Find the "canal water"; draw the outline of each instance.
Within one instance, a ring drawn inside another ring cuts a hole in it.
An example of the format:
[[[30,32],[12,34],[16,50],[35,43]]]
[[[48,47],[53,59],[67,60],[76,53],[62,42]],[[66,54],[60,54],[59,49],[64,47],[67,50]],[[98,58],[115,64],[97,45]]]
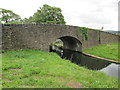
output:
[[[118,69],[120,65],[120,64],[109,62],[111,61],[107,61],[93,57],[87,55],[80,52],[69,50],[63,50],[62,53],[58,52],[56,53],[59,55],[63,58],[69,60],[74,63],[80,66],[84,66],[89,69],[99,71],[105,72],[107,75],[115,77],[119,79],[120,80],[119,74],[120,75],[118,72],[120,72],[120,69]]]

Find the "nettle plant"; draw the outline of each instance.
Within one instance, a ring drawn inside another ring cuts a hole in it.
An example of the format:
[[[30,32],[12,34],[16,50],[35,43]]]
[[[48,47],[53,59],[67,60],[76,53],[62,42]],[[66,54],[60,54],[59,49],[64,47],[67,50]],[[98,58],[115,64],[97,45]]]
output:
[[[89,29],[85,27],[78,27],[80,28],[76,30],[76,34],[78,38],[79,36],[81,31],[79,30],[82,30],[82,39],[84,40],[88,40],[88,33]]]

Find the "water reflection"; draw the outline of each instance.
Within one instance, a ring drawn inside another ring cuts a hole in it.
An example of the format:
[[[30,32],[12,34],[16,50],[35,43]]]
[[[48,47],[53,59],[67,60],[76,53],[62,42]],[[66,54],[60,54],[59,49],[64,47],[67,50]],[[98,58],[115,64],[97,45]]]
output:
[[[112,63],[110,65],[100,70],[101,71],[105,72],[106,74],[111,76],[119,78],[119,80],[120,80],[118,72],[120,72],[120,69],[118,68],[120,64],[116,64]]]
[[[85,66],[89,69],[94,70],[99,70],[103,68],[104,68],[110,64],[111,64],[111,62],[105,61],[97,58],[91,57],[80,52],[69,50],[63,50],[63,53],[62,58],[65,58],[71,61],[72,62],[77,64],[81,66]]]
[[[93,70],[102,71],[106,73],[107,75],[119,78],[118,72],[120,72],[120,68],[119,70],[118,67],[120,64],[116,64],[109,61],[107,61],[93,57],[87,55],[77,51],[63,49],[63,50],[60,51],[62,52],[56,51],[56,52],[58,55],[65,59],[69,60],[74,63],[80,66],[84,66],[88,68],[89,69]]]

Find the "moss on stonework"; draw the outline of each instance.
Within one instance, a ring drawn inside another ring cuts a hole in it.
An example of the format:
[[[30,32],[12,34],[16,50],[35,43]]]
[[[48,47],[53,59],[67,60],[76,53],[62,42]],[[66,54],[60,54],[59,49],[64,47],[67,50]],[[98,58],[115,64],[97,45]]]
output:
[[[85,27],[78,27],[80,28],[76,30],[76,34],[78,38],[80,34],[80,30],[82,30],[82,40],[88,40],[88,31],[89,29]]]

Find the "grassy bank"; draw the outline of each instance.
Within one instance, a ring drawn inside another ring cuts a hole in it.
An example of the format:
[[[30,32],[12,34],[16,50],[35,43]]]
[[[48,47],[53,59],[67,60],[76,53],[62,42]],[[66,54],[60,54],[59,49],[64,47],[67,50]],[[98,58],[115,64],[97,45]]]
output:
[[[74,64],[67,60],[62,59],[54,53],[45,52],[36,50],[21,50],[19,51],[8,51],[3,53],[2,62],[2,77],[3,81],[2,82],[3,88],[72,88],[77,87],[96,88],[117,88],[118,86],[118,82],[116,78],[111,77],[107,76],[102,72],[98,72],[90,70],[84,67],[80,67],[75,64]]]
[[[0,90],[2,89],[2,56],[0,52]]]
[[[83,50],[83,52],[93,55],[105,58],[114,60],[119,61],[120,61],[120,59],[118,59],[118,44],[105,44],[107,45],[102,45],[96,46],[92,48],[90,48]]]

